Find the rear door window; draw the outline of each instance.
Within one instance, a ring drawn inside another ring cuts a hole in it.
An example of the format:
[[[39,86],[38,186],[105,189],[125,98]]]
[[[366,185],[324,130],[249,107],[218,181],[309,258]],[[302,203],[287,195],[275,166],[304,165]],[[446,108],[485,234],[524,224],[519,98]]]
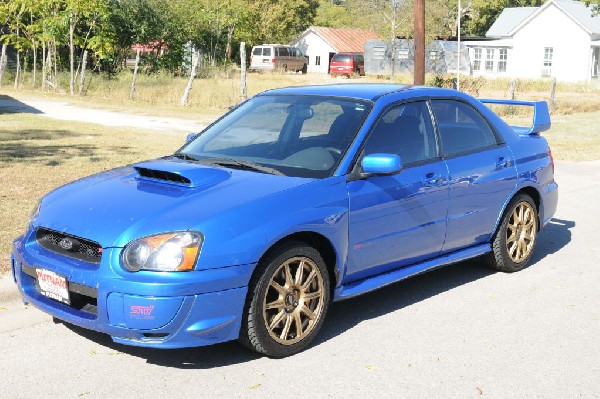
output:
[[[498,143],[494,134],[486,120],[476,110],[466,103],[454,100],[432,100],[431,102],[440,138],[441,149],[444,156],[450,156],[461,153],[471,152],[497,145]]]
[[[262,51],[263,49],[259,47],[258,47],[253,50],[253,55],[256,56],[260,56],[262,55]]]

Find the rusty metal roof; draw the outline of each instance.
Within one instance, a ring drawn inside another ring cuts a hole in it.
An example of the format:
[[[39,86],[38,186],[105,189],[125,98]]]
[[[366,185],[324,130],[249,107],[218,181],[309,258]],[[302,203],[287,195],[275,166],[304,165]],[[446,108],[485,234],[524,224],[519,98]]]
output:
[[[333,28],[314,26],[312,26],[307,29],[303,35],[311,31],[320,37],[338,52],[364,52],[364,43],[369,40],[377,40],[382,39],[376,32],[357,29]]]

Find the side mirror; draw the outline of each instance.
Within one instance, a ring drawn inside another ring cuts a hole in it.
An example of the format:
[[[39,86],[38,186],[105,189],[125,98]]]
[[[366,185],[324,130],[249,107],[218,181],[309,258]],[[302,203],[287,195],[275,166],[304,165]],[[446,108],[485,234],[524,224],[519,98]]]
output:
[[[186,142],[185,142],[186,144],[195,139],[198,135],[198,133],[191,133],[189,134],[188,134],[186,138]]]
[[[400,172],[402,168],[402,163],[399,155],[391,154],[376,154],[378,153],[365,156],[361,162],[362,172],[366,174],[382,175],[388,174],[392,174]]]

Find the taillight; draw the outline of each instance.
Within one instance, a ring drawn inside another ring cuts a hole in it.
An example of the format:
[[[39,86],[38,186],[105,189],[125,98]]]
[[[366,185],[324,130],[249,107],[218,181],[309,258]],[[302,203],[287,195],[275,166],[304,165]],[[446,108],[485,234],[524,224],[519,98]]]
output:
[[[549,158],[550,156],[551,164],[553,172],[554,174],[555,166],[554,161],[551,149],[550,148],[549,146],[548,152]]]
[[[250,64],[252,64],[253,60],[252,56],[251,58],[250,56]]]
[[[271,63],[275,64],[273,63],[275,63],[275,59],[273,59],[275,58],[271,59]]]

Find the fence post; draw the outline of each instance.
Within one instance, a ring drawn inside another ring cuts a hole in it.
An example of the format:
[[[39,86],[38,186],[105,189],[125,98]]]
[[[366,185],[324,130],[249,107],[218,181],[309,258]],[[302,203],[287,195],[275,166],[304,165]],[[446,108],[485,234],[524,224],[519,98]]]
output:
[[[137,48],[134,68],[132,80],[130,86],[129,100],[133,100],[135,96],[136,79],[137,79],[138,70],[140,59],[140,48]]]
[[[515,98],[516,80],[514,79],[512,79],[510,83],[509,90],[509,98],[510,100],[514,100]]]
[[[554,77],[552,77],[550,91],[550,97],[549,101],[550,109],[553,109],[555,106],[555,100],[556,82],[556,78]]]
[[[180,102],[181,106],[186,106],[190,92],[191,92],[194,78],[195,78],[198,65],[200,58],[200,52],[194,48],[192,55],[192,64],[190,70],[190,74],[187,85],[181,98]]]
[[[241,93],[242,99],[244,102],[247,98],[247,93],[246,70],[246,53],[245,42],[241,42],[240,45],[240,49],[241,71]]]

